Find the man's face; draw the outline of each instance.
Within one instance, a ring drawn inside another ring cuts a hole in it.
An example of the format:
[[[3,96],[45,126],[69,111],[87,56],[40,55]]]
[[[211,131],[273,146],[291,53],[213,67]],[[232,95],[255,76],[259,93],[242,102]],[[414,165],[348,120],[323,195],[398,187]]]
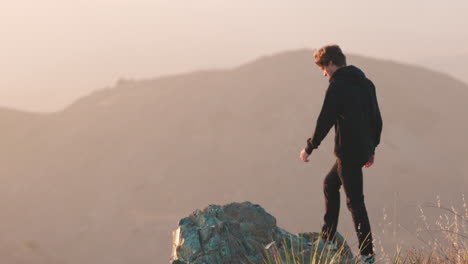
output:
[[[328,65],[324,65],[320,66],[320,68],[322,71],[324,76],[330,79],[334,72],[335,72],[337,68],[336,64],[335,66],[331,60]]]

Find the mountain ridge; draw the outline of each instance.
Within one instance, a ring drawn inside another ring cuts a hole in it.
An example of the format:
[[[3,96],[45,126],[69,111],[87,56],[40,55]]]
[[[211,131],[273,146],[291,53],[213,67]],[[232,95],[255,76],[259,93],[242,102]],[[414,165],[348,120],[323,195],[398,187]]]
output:
[[[63,112],[45,116],[27,127],[9,128],[15,143],[0,150],[4,165],[0,167],[3,183],[0,187],[0,205],[6,215],[0,231],[8,237],[37,241],[48,252],[55,252],[57,259],[67,259],[69,263],[117,263],[163,261],[170,250],[170,232],[179,217],[207,204],[241,200],[250,200],[268,207],[287,230],[317,230],[321,223],[322,193],[322,180],[333,163],[333,131],[329,134],[307,165],[299,161],[299,153],[314,127],[328,83],[314,64],[311,51],[301,50],[249,64],[226,71],[202,71],[176,77],[142,81],[124,81],[112,88],[91,94]],[[463,176],[467,143],[459,140],[464,134],[464,99],[467,95],[466,86],[443,75],[434,75],[431,71],[349,55],[348,63],[360,67],[375,84],[384,123],[381,145],[377,148],[375,165],[365,171],[366,203],[374,228],[383,207],[393,208],[394,193],[398,191],[400,223],[412,227],[412,204],[435,197],[435,192],[452,201],[465,190],[466,180]],[[342,212],[346,219],[339,228],[342,234],[353,229],[347,212]],[[305,214],[302,219],[291,219],[290,214]],[[312,209],[304,213],[304,203]],[[10,142],[11,136],[4,136],[4,142]]]

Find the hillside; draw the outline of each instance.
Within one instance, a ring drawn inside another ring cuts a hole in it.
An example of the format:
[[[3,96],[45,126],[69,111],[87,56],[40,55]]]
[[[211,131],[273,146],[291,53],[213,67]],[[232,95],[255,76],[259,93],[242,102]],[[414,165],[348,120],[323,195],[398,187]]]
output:
[[[249,201],[261,204],[278,218],[278,225],[292,232],[318,231],[322,223],[323,198],[322,181],[334,161],[332,154],[333,129],[308,164],[299,161],[299,153],[313,129],[322,104],[327,82],[313,63],[312,50],[296,50],[266,56],[232,69],[208,70],[144,80],[122,80],[110,89],[99,90],[77,101],[62,112],[46,115],[22,116],[12,120],[0,119],[0,124],[8,124],[9,130],[2,138],[2,142],[17,142],[0,150],[4,165],[0,169],[3,182],[0,191],[4,240],[36,241],[55,259],[68,263],[163,263],[169,260],[171,232],[181,217],[208,204]],[[467,141],[463,140],[467,130],[464,105],[468,94],[468,86],[444,74],[405,64],[351,55],[347,62],[361,68],[375,83],[384,122],[382,143],[377,150],[375,166],[364,170],[366,203],[373,228],[378,230],[378,222],[382,221],[382,208],[402,225],[412,228],[417,202],[433,200],[438,194],[444,202],[458,202],[467,189],[466,174]],[[350,231],[352,241],[356,241],[349,212],[343,205],[339,229],[342,234]],[[12,110],[1,110],[0,117],[9,116]],[[388,237],[389,246],[394,242]]]
[[[443,72],[458,79],[468,85],[468,72],[465,63],[468,58],[468,53],[460,53],[462,54],[452,55],[427,56],[425,57],[413,58],[411,61],[422,66],[438,71]]]

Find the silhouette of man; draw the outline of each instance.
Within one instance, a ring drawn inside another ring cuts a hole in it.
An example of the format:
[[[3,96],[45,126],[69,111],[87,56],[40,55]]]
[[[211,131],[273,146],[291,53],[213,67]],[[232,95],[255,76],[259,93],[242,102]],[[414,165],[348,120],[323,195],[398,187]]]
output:
[[[315,130],[312,137],[307,139],[307,144],[300,154],[300,159],[305,162],[309,162],[308,157],[313,150],[317,148],[333,126],[335,127],[335,140],[334,153],[336,157],[336,162],[324,179],[323,186],[325,198],[325,205],[324,224],[322,228],[322,234],[327,244],[333,243],[338,223],[340,203],[340,194],[339,190],[342,184],[346,195],[347,207],[351,213],[358,238],[361,257],[364,263],[374,263],[374,255],[371,229],[364,201],[362,167],[370,167],[374,162],[375,149],[380,142],[380,137],[382,129],[382,120],[376,96],[375,86],[360,69],[352,65],[346,66],[346,58],[338,45],[327,45],[314,52],[315,62],[329,80],[329,84],[320,114],[317,120]]]

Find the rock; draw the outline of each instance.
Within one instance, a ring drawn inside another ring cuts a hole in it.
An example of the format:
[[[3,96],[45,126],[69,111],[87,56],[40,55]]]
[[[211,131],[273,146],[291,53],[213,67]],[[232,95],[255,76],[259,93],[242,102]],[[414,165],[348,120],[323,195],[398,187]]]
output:
[[[323,256],[327,255],[320,245],[317,249],[312,243],[318,239],[319,233],[302,233],[294,235],[276,226],[276,219],[260,206],[249,202],[231,203],[223,206],[217,205],[210,205],[204,209],[194,211],[191,215],[180,220],[178,227],[173,233],[173,246],[170,264],[224,264],[261,263],[276,256],[284,260],[292,257],[292,250],[298,263],[310,263],[310,255],[317,252]],[[341,235],[337,233],[340,254],[336,255],[343,259],[353,259],[351,251]],[[330,252],[329,256],[334,256],[336,252]],[[334,262],[338,264],[347,262]]]

